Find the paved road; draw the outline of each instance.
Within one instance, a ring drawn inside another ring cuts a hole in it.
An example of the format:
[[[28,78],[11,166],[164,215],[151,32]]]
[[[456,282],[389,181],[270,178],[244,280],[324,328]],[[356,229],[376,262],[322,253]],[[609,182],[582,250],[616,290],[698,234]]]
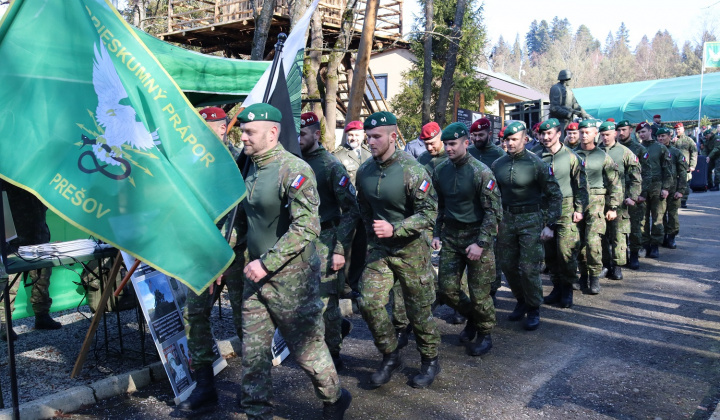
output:
[[[461,327],[438,320],[442,332],[441,361],[443,371],[429,390],[415,390],[406,384],[419,368],[419,356],[412,343],[403,352],[408,366],[387,385],[377,390],[369,390],[365,384],[380,360],[366,326],[357,314],[352,320],[355,327],[343,351],[348,368],[341,374],[342,384],[352,392],[354,400],[346,419],[517,419],[524,418],[579,419],[708,419],[720,400],[720,274],[720,193],[692,194],[688,208],[681,211],[682,230],[676,250],[661,249],[660,260],[641,259],[641,271],[626,271],[624,281],[603,280],[601,294],[597,296],[576,296],[575,306],[569,311],[546,306],[541,309],[541,328],[534,332],[526,332],[506,319],[514,304],[508,289],[501,289],[498,313],[499,324],[493,335],[495,349],[482,358],[470,358],[456,340]],[[109,418],[173,418],[171,391],[167,384],[155,384],[130,396],[118,397],[68,416],[74,419]],[[309,381],[296,364],[287,363],[273,370],[277,418],[310,419],[319,418],[321,405],[314,397]],[[239,360],[235,358],[218,378],[221,404],[217,411],[196,418],[245,418],[234,403],[241,370]],[[446,307],[435,313],[441,318],[450,315]],[[550,282],[544,277],[545,293],[549,292]]]

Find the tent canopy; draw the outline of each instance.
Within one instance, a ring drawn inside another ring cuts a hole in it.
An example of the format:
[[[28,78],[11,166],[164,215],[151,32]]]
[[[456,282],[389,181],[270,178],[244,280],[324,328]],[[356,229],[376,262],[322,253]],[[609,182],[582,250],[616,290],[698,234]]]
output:
[[[216,105],[233,102],[241,102],[249,93],[260,79],[267,68],[271,65],[271,61],[258,61],[238,60],[203,54],[187,50],[162,41],[136,28],[133,28],[140,39],[156,57],[192,103],[196,106],[203,106]]]
[[[604,86],[600,86],[572,89],[578,102],[586,112],[599,119],[613,118],[617,121],[627,119],[632,123],[649,120],[656,114],[662,115],[662,121],[697,121],[700,95],[701,75],[695,75],[668,79],[662,79]],[[720,72],[704,74],[702,93],[702,115],[712,118],[720,118]]]

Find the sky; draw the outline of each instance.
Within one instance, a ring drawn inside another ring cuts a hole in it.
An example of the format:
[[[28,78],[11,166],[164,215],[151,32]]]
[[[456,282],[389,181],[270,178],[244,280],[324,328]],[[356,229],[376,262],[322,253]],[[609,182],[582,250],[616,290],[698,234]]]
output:
[[[645,34],[650,40],[658,30],[668,30],[681,48],[686,39],[694,43],[699,37],[703,21],[707,22],[709,27],[715,27],[720,18],[720,0],[684,0],[680,1],[662,0],[606,0],[602,2],[590,2],[591,6],[577,6],[581,2],[554,0],[484,0],[484,22],[491,46],[501,36],[512,45],[518,33],[522,43],[533,19],[539,21],[545,19],[550,23],[555,16],[568,19],[574,32],[582,23],[587,26],[594,37],[604,44],[608,32],[615,33],[623,21],[629,30],[631,48],[636,46]],[[417,0],[405,0],[403,14],[404,32],[409,32],[414,19],[413,14],[423,13]]]

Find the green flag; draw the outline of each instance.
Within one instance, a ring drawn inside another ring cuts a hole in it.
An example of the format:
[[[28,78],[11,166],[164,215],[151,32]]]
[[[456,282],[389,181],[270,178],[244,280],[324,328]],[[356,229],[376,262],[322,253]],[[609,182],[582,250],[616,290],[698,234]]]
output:
[[[73,224],[93,235],[124,250],[161,271],[178,279],[197,292],[201,291],[230,265],[234,254],[214,224],[241,200],[245,193],[244,182],[232,157],[219,139],[192,107],[173,80],[114,8],[106,0],[77,0],[67,1],[15,0],[0,23],[0,99],[5,111],[0,130],[0,178],[31,191],[51,209]]]
[[[720,42],[705,42],[704,47],[704,65],[707,69],[707,67],[720,67]]]

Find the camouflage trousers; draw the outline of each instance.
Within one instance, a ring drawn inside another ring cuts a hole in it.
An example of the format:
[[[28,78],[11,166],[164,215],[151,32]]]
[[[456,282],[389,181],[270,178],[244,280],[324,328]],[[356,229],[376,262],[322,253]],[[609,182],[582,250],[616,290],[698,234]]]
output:
[[[716,185],[720,185],[720,158],[714,158],[716,159],[710,161],[708,165],[708,171],[710,172],[714,170],[714,176],[712,177],[712,181],[714,181],[710,184]]]
[[[324,402],[332,403],[339,399],[341,390],[339,380],[330,354],[324,340],[324,326],[322,318],[323,303],[320,298],[320,263],[312,245],[277,272],[271,274],[258,282],[245,281],[242,311],[243,346],[241,392],[240,403],[248,418],[273,419],[271,399],[273,394],[271,373],[272,363],[271,345],[275,329],[279,329],[297,363],[311,379],[317,397]]]
[[[572,216],[574,212],[574,200],[572,197],[563,199],[562,210],[561,216],[556,223],[556,228],[554,234],[554,238],[544,243],[546,265],[551,269],[553,285],[557,286],[562,285],[571,285],[577,281],[578,254],[580,249],[580,237],[577,224],[572,222]]]
[[[339,271],[332,271],[332,259],[333,253],[336,243],[336,228],[322,230],[318,240],[316,241],[315,245],[320,262],[321,271],[320,292],[320,296],[324,306],[323,311],[323,319],[325,327],[325,341],[331,354],[338,355],[341,349],[342,342],[341,329],[342,317],[338,297],[344,286],[339,280]]]
[[[192,370],[196,370],[202,367],[212,365],[218,356],[212,351],[214,342],[211,328],[210,317],[215,298],[207,289],[199,295],[188,289],[184,311],[185,329]],[[220,289],[227,285],[228,295],[232,309],[233,320],[238,337],[242,340],[242,311],[241,313],[244,279],[243,271],[246,259],[243,246],[234,247],[235,259],[223,276],[222,284],[214,287]],[[219,296],[218,291],[213,294]]]
[[[584,218],[579,224],[579,229],[581,240],[581,248],[578,260],[581,275],[586,274],[591,277],[599,277],[602,270],[602,236],[605,235],[606,227],[606,221],[604,212],[605,206],[605,195],[597,195],[589,194],[589,204],[585,212]]]
[[[661,198],[659,189],[657,189],[648,193],[648,198],[646,202],[645,215],[645,221],[642,239],[643,246],[660,245],[664,239],[664,231],[663,220],[666,208],[666,200]]]
[[[543,226],[543,217],[541,212],[514,214],[508,211],[504,211],[502,221],[499,227],[498,244],[500,263],[510,288],[515,298],[519,301],[524,301],[529,307],[539,307],[543,301],[540,273],[543,257],[543,247],[540,237]]]
[[[496,323],[495,309],[490,295],[491,285],[495,278],[495,254],[492,246],[484,249],[480,260],[475,261],[468,259],[465,249],[477,239],[480,229],[469,226],[465,229],[445,227],[441,235],[443,245],[440,252],[439,273],[438,277],[440,294],[444,303],[451,307],[470,320],[477,327],[479,334],[490,334]],[[467,285],[470,297],[463,290],[463,277],[467,267]]]
[[[617,217],[615,220],[606,222],[607,225],[605,234],[602,241],[603,251],[603,264],[608,267],[613,266],[624,266],[627,262],[627,236],[631,231],[630,217],[628,208],[624,203],[617,209]]]
[[[681,199],[674,199],[673,196],[676,191],[670,191],[666,201],[666,211],[664,217],[664,233],[670,235],[678,235],[680,226],[679,217],[679,210],[681,206],[681,201],[687,197],[683,195]]]
[[[496,272],[495,278],[491,284],[491,296],[501,287],[502,283],[502,269],[500,265],[500,261],[497,257],[497,237],[493,237],[493,252],[495,256],[495,274]]]
[[[440,338],[439,330],[431,311],[431,305],[435,299],[434,272],[430,258],[431,253],[426,238],[423,236],[412,241],[401,249],[389,250],[378,247],[371,247],[359,286],[360,295],[358,302],[362,314],[373,336],[376,347],[383,354],[391,353],[398,346],[394,327],[386,310],[391,290],[397,281],[401,287],[407,316],[412,324],[416,339],[418,350],[425,359],[437,357]]]
[[[38,270],[33,270],[27,273],[23,273],[19,279],[11,286],[9,294],[10,310],[14,312],[14,304],[20,284],[26,284],[29,277],[32,286],[30,300],[35,315],[45,314],[49,313],[52,304],[52,300],[49,293],[50,277],[53,271],[49,268]],[[5,312],[3,308],[0,308],[0,322],[5,323]],[[0,284],[4,289],[5,282],[3,280]],[[15,275],[11,275],[13,278]]]
[[[629,207],[630,223],[629,248],[631,252],[638,252],[643,246],[643,240],[642,238],[645,227],[645,212],[647,205],[646,201],[641,203],[637,202],[635,206]]]

